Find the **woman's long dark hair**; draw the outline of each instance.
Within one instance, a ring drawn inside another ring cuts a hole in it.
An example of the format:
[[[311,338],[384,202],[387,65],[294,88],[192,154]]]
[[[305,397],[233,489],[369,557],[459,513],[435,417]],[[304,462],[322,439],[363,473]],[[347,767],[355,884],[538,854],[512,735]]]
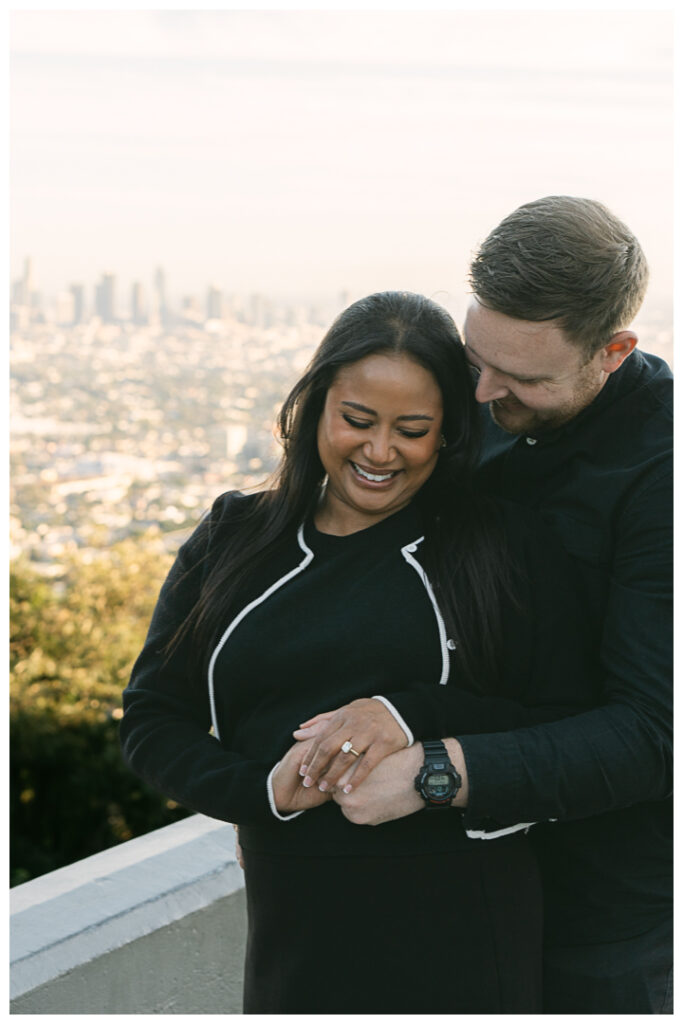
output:
[[[325,476],[317,445],[317,430],[328,390],[340,369],[376,353],[406,355],[429,371],[440,386],[443,403],[443,433],[445,440],[433,473],[417,495],[425,522],[425,541],[421,548],[421,558],[452,636],[457,640],[461,679],[480,691],[491,690],[498,673],[502,595],[511,592],[511,568],[495,506],[474,489],[473,476],[479,455],[481,414],[474,397],[471,374],[456,325],[444,309],[422,295],[402,292],[382,292],[357,301],[337,317],[313,357],[306,372],[290,392],[280,412],[279,425],[284,451],[272,488],[259,494],[242,520],[232,524],[229,540],[209,571],[199,601],[184,627],[191,630],[202,662],[219,632],[236,612],[248,582],[318,505]]]

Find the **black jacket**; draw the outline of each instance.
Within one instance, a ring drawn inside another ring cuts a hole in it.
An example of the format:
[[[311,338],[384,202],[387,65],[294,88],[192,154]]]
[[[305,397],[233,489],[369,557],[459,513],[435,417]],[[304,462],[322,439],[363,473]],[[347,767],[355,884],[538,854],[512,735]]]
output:
[[[312,646],[328,627],[314,607],[302,616],[299,601],[315,599],[317,563],[301,529],[285,539],[274,559],[255,573],[231,622],[225,622],[215,640],[212,657],[195,651],[187,634],[169,656],[166,647],[195,603],[218,550],[231,539],[236,511],[248,510],[255,496],[222,495],[181,550],[160,594],[149,632],[124,695],[125,714],[120,727],[124,756],[134,770],[162,792],[195,811],[248,826],[264,826],[287,843],[305,827],[301,820],[283,826],[268,796],[267,781],[271,769],[293,741],[291,731],[302,719],[359,697],[382,696],[396,708],[417,740],[449,735],[448,722],[472,731],[506,729],[551,720],[587,707],[590,690],[589,666],[595,658],[588,631],[578,626],[583,609],[568,559],[557,545],[539,543],[538,529],[512,505],[503,507],[508,535],[526,571],[517,588],[523,611],[504,604],[504,671],[495,692],[485,696],[458,686],[457,655],[449,648],[439,610],[419,560],[421,521],[412,506],[357,536],[353,543],[367,545],[363,564],[372,567],[386,548],[403,567],[394,581],[394,569],[370,571],[365,588],[390,620],[403,614],[401,592],[406,587],[411,605],[404,636],[416,628],[414,616],[429,615],[418,639],[433,636],[424,658],[440,666],[433,678],[410,677],[397,686],[401,665],[392,666],[390,642],[370,693],[352,671],[326,687],[318,674],[311,690],[304,669]],[[241,642],[239,634],[230,639],[237,623],[264,610],[270,615],[265,631],[269,648],[275,652],[271,681],[254,680],[249,691],[238,672],[214,685],[213,668],[224,649]],[[291,650],[291,638],[270,611],[277,589],[282,617],[301,625],[299,683],[285,690],[278,671],[277,650]],[[343,559],[339,586],[354,585],[354,579],[344,580]],[[306,815],[322,822],[322,808]],[[337,615],[334,629],[346,628]],[[530,819],[519,819],[510,825],[526,825]],[[392,600],[401,602],[392,616]],[[349,826],[354,835],[368,832]],[[461,817],[453,814],[453,829]],[[582,688],[574,683],[581,674]]]
[[[546,435],[530,439],[505,433],[489,421],[486,454],[480,475],[489,491],[542,514],[581,570],[588,592],[591,619],[601,625],[599,707],[563,721],[494,735],[456,733],[464,748],[470,785],[468,819],[475,823],[483,817],[497,823],[520,820],[600,818],[532,832],[550,879],[568,878],[563,897],[570,918],[575,898],[592,910],[592,942],[600,935],[633,934],[668,907],[670,892],[670,811],[666,799],[672,787],[672,375],[663,360],[635,351],[607,382],[595,400],[572,421]],[[569,917],[563,919],[566,940]]]

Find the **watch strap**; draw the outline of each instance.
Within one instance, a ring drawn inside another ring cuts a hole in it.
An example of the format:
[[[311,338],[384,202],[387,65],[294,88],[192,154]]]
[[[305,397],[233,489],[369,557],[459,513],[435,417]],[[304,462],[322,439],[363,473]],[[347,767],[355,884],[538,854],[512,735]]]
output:
[[[444,743],[440,740],[429,740],[423,742],[424,753],[425,757],[425,762],[431,764],[435,762],[440,765],[452,767],[449,755]]]

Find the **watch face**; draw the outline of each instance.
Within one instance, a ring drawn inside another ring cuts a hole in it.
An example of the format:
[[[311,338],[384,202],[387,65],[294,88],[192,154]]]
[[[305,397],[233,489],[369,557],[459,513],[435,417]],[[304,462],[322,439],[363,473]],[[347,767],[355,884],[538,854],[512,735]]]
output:
[[[456,770],[449,760],[447,751],[442,742],[430,741],[424,743],[425,761],[419,773],[414,780],[415,788],[425,800],[427,810],[434,808],[450,808],[452,799],[461,785],[461,780]]]
[[[426,788],[430,797],[438,798],[447,796],[451,790],[453,782],[451,775],[447,773],[431,773],[426,780]]]

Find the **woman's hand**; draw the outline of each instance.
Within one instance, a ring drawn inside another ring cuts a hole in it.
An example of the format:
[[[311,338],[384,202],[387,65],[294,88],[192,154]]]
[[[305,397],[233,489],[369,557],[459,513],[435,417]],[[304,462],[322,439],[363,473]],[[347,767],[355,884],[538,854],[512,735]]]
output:
[[[293,734],[298,741],[310,740],[307,756],[301,759],[304,788],[330,792],[335,786],[347,793],[360,784],[383,758],[407,746],[406,735],[393,716],[381,701],[370,698],[356,700],[333,712],[325,712],[303,723]],[[347,741],[351,741],[353,747],[361,756],[342,752],[341,747]]]
[[[296,742],[280,761],[272,776],[272,786],[275,805],[280,814],[285,815],[299,811],[308,810],[321,805],[331,799],[331,792],[324,792],[316,788],[303,788],[300,770],[302,762],[306,763],[305,759],[310,759],[311,742]]]

